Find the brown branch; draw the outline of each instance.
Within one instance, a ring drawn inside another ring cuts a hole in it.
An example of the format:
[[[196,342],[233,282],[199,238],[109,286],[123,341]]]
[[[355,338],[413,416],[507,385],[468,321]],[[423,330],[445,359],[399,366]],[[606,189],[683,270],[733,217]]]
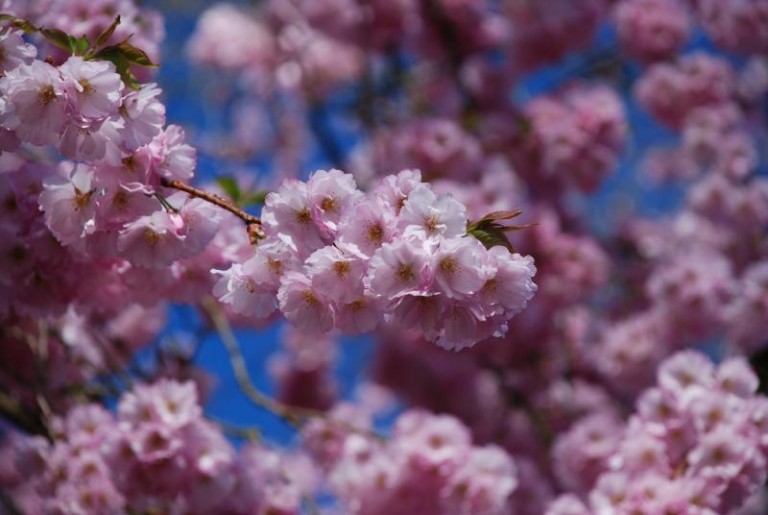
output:
[[[31,411],[27,409],[15,398],[1,391],[0,392],[0,418],[4,419],[27,433],[45,436],[50,439],[50,434],[47,426],[44,421],[41,413]]]
[[[439,0],[422,0],[421,4],[427,21],[431,24],[443,46],[454,82],[463,100],[463,111],[468,114],[476,109],[477,103],[474,97],[461,80],[461,71],[466,55],[460,46],[461,34],[448,14],[444,9]]]
[[[529,419],[534,429],[541,440],[547,448],[551,448],[555,438],[555,435],[545,420],[535,407],[523,392],[506,380],[503,368],[488,363],[484,363],[482,367],[493,373],[501,390],[508,407],[512,409],[520,409]]]
[[[385,439],[373,431],[365,430],[343,421],[333,419],[324,412],[317,410],[290,406],[275,400],[258,390],[252,381],[238,343],[229,322],[214,299],[208,298],[202,304],[229,354],[235,377],[242,392],[259,407],[274,414],[295,428],[299,428],[310,419],[320,419],[352,432],[365,435],[380,440]]]
[[[9,492],[4,491],[0,489],[0,506],[6,510],[8,514],[13,515],[25,515],[18,506]]]
[[[261,219],[253,215],[238,207],[230,201],[218,195],[191,186],[179,180],[174,180],[165,178],[161,178],[160,182],[162,186],[182,191],[189,194],[190,196],[204,200],[221,208],[233,214],[239,218],[246,224],[248,233],[252,243],[264,238],[265,236],[262,229]]]
[[[243,439],[250,442],[262,442],[263,440],[260,430],[256,427],[250,427],[242,426],[220,419],[214,419],[211,417],[219,426],[221,426],[224,432],[236,438]]]
[[[294,409],[275,400],[258,390],[253,383],[249,373],[244,359],[233,331],[225,316],[214,300],[208,299],[202,303],[229,354],[235,377],[240,388],[245,395],[258,406],[276,415],[292,426],[299,428],[309,415],[302,412],[305,410]]]

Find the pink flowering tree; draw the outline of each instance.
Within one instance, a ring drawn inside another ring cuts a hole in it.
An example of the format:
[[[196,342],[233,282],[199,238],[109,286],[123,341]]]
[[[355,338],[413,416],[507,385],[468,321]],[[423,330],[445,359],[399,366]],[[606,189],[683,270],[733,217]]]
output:
[[[0,514],[236,514],[479,515],[762,514],[768,509],[768,186],[764,145],[768,133],[768,0],[263,0],[247,7],[214,2],[198,15],[181,51],[161,44],[187,12],[153,10],[131,0],[0,0]],[[208,400],[220,389],[216,375],[230,377],[251,404],[291,431],[287,440]],[[183,63],[194,104],[174,107],[183,94],[161,71]],[[340,378],[340,363],[361,346],[371,353]],[[205,360],[212,345],[227,355],[226,371]],[[264,335],[277,335],[276,351],[265,357]],[[198,109],[207,123],[181,123]]]

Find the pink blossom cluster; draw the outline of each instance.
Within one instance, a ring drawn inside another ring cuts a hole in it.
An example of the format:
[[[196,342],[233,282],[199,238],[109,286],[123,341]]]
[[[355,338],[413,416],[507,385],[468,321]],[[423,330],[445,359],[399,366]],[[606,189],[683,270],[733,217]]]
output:
[[[616,28],[623,50],[633,57],[644,62],[653,62],[670,58],[681,49],[688,39],[691,29],[691,18],[684,0],[624,0],[617,3],[615,10]]]
[[[764,53],[768,47],[768,3],[763,0],[697,0],[696,5],[697,14],[702,25],[718,46],[731,51],[747,53]]]
[[[34,50],[15,32],[4,33],[5,74],[0,80],[0,99],[5,105],[2,115],[4,149],[0,187],[5,204],[1,227],[4,262],[0,311],[19,314],[56,315],[63,313],[70,302],[77,301],[81,312],[118,310],[137,300],[149,308],[163,299],[161,292],[138,287],[142,269],[167,267],[181,258],[199,254],[218,233],[221,212],[209,204],[180,194],[165,194],[165,207],[158,199],[161,178],[192,178],[196,151],[184,143],[184,131],[175,125],[164,128],[165,110],[157,98],[160,91],[153,83],[135,91],[125,88],[112,63],[71,57],[59,67],[34,59]],[[74,160],[48,164],[33,156],[46,154],[36,146],[50,144]],[[93,286],[106,278],[110,289]]]
[[[419,168],[427,180],[448,179],[461,183],[479,180],[493,169],[504,167],[515,170],[529,187],[553,196],[573,186],[586,193],[592,193],[616,167],[627,138],[627,125],[624,108],[619,96],[608,86],[575,83],[554,94],[538,96],[524,107],[521,114],[504,107],[506,100],[490,99],[483,116],[475,127],[447,117],[414,119],[398,126],[382,128],[372,135],[372,141],[357,151],[350,161],[357,177],[364,182],[375,174],[403,168],[405,164]],[[445,99],[451,112],[458,100]],[[474,99],[482,101],[482,96]]]
[[[759,155],[755,147],[754,136],[747,113],[739,106],[738,102],[749,104],[750,100],[739,93],[737,98],[720,103],[693,109],[684,116],[680,129],[682,144],[679,148],[656,150],[649,157],[645,172],[658,182],[680,179],[687,181],[700,177],[702,173],[715,172],[714,176],[708,179],[709,186],[702,186],[699,190],[719,189],[731,185],[735,185],[749,178],[759,167]],[[758,83],[752,79],[751,85],[760,88]],[[701,193],[693,195],[699,197]]]
[[[7,316],[3,318],[2,345],[0,349],[0,359],[5,363],[13,363],[13,368],[4,367],[0,373],[0,385],[5,391],[12,393],[24,402],[34,403],[36,394],[44,393],[50,405],[58,410],[72,404],[67,394],[69,390],[89,389],[87,385],[101,374],[114,373],[125,368],[132,359],[135,352],[151,343],[160,332],[166,322],[166,304],[158,304],[149,308],[136,304],[129,304],[118,309],[81,313],[72,306],[61,316],[44,319],[29,314],[25,316]],[[29,342],[41,338],[44,343],[41,349],[31,348]],[[42,363],[37,353],[42,353],[46,358]],[[38,378],[42,372],[46,378],[41,382]]]
[[[451,178],[462,182],[478,176],[483,170],[483,154],[478,141],[455,121],[447,119],[418,119],[405,126],[388,128],[376,134],[371,144],[372,161],[376,170],[394,171],[410,168],[419,169],[425,181],[436,178]]]
[[[585,192],[593,192],[615,167],[624,146],[627,130],[623,106],[620,99],[612,89],[602,86],[575,85],[556,96],[539,96],[525,107],[525,114],[530,127],[530,135],[522,138],[519,151],[513,154],[513,159],[523,177],[532,185],[572,185]]]
[[[188,51],[191,57],[199,62],[213,64],[225,69],[231,68],[242,69],[270,63],[274,59],[275,41],[269,30],[253,18],[246,16],[237,8],[230,4],[216,4],[201,15],[198,19],[197,31],[188,44]],[[227,34],[228,38],[220,38],[223,33]]]
[[[727,307],[725,313],[728,341],[737,349],[745,352],[756,351],[762,348],[765,344],[768,315],[768,261],[762,260],[752,264],[744,270],[737,287],[739,294]]]
[[[536,291],[533,260],[498,246],[488,249],[467,232],[466,207],[449,195],[437,195],[416,171],[407,170],[381,180],[366,194],[357,189],[353,177],[338,170],[315,172],[307,182],[287,181],[278,191],[268,194],[262,216],[267,239],[258,245],[249,259],[217,273],[222,275],[213,293],[235,312],[264,321],[279,311],[292,324],[306,332],[325,333],[335,328],[351,334],[371,331],[383,323],[419,331],[445,349],[460,350],[490,336],[504,334],[507,321],[524,307]]]
[[[570,464],[579,457],[598,469],[596,474],[584,476],[584,467],[575,468],[582,474],[570,477],[582,483],[576,493],[563,495],[549,507],[548,514],[622,513],[626,512],[661,513],[692,509],[701,514],[730,513],[741,506],[763,483],[768,465],[766,445],[768,402],[755,394],[759,382],[744,358],[729,358],[716,367],[701,353],[685,351],[673,355],[662,363],[658,370],[657,386],[643,392],[637,402],[637,411],[627,422],[625,428],[587,419],[574,426],[557,444],[569,447],[561,459]]]
[[[505,0],[502,4],[504,10],[511,21],[512,54],[523,70],[528,70],[556,61],[568,52],[584,48],[590,44],[595,31],[607,10],[608,2],[604,0],[579,0],[575,1],[555,0],[547,3],[510,0]]]
[[[277,386],[277,398],[286,405],[323,410],[327,410],[333,405],[339,394],[339,389],[333,376],[333,367],[336,363],[337,343],[332,335],[319,336],[315,333],[307,333],[288,325],[283,328],[281,338],[282,350],[269,358],[269,371]]]
[[[658,63],[651,66],[635,84],[635,94],[641,105],[660,121],[674,128],[679,128],[685,119],[695,108],[721,105],[730,100],[734,94],[735,82],[734,72],[727,61],[705,53],[698,52],[681,57],[674,63]]]
[[[160,53],[160,43],[164,37],[163,18],[159,11],[147,7],[130,0],[5,0],[0,5],[3,14],[13,14],[42,27],[58,29],[77,37],[86,36],[93,42],[111,25],[118,14],[121,18],[121,22],[106,43],[115,44],[129,38],[133,44],[147,53],[157,63]],[[43,43],[43,48],[57,63],[67,59],[64,51],[50,44]],[[146,79],[149,75],[138,71]]]
[[[309,81],[314,67],[324,62],[328,70],[315,70],[322,82],[333,77],[345,81],[356,78],[363,71],[359,65],[361,49],[385,50],[397,43],[403,43],[416,52],[431,55],[443,53],[439,23],[435,23],[435,16],[449,20],[457,32],[457,43],[464,53],[487,49],[506,40],[509,30],[505,19],[474,2],[462,1],[448,2],[435,6],[421,5],[419,1],[410,0],[361,2],[357,0],[328,0],[289,2],[285,0],[270,0],[254,13],[223,4],[212,7],[200,19],[197,30],[189,44],[189,52],[194,59],[219,66],[241,66],[262,73],[271,68],[281,86],[290,85],[282,80],[291,74],[302,81],[302,86],[310,89],[314,87]],[[259,37],[247,43],[245,38],[222,38],[221,27],[238,31],[248,28],[255,30]],[[338,72],[346,68],[350,74]]]
[[[189,43],[188,50],[191,57],[199,62],[245,72],[248,81],[258,89],[267,92],[278,90],[307,92],[312,95],[325,95],[336,86],[355,80],[362,72],[362,52],[356,46],[329,36],[307,22],[306,15],[302,12],[312,2],[302,2],[304,7],[280,0],[271,2],[264,8],[264,19],[256,19],[242,9],[226,4],[214,6],[199,19],[198,28]]]
[[[708,251],[693,251],[686,256],[676,255],[673,261],[658,265],[646,283],[647,294],[656,307],[674,320],[675,332],[681,335],[685,343],[699,341],[713,336],[722,325],[722,318],[725,308],[735,293],[735,287],[731,264],[724,256]],[[678,339],[667,335],[668,339],[674,341]]]
[[[58,67],[34,58],[34,50],[13,31],[5,35],[5,54],[16,58],[8,58],[4,76],[0,80],[0,95],[5,107],[0,118],[7,150],[15,150],[21,142],[36,146],[53,145],[64,155],[78,162],[67,162],[41,170],[42,188],[39,201],[47,227],[61,244],[82,255],[109,258],[120,256],[139,267],[165,267],[177,260],[200,253],[216,234],[221,213],[207,203],[178,194],[168,196],[164,205],[151,197],[159,188],[161,179],[191,179],[194,173],[195,150],[184,142],[184,132],[178,125],[165,127],[165,109],[158,99],[160,89],[154,84],[145,85],[136,91],[126,88],[111,62],[86,60],[73,55]],[[25,163],[11,160],[6,171],[19,173]]]
[[[293,140],[304,131],[322,147],[332,146],[314,112],[343,85],[362,82],[361,97],[388,89],[388,73],[404,84],[403,98],[394,95],[382,102],[382,107],[395,107],[403,99],[418,105],[422,120],[408,118],[408,109],[379,109],[379,101],[366,108],[364,125],[373,138],[357,149],[354,162],[345,162],[361,179],[409,168],[419,168],[427,179],[453,176],[462,180],[478,177],[486,162],[481,147],[493,145],[494,135],[521,124],[521,118],[509,100],[519,74],[560,59],[571,49],[587,46],[609,6],[605,0],[565,1],[550,2],[546,7],[527,1],[488,2],[399,0],[395,2],[347,0],[289,1],[271,0],[254,9],[243,9],[226,4],[213,5],[202,15],[186,49],[196,62],[237,72],[245,80],[247,104],[268,105],[295,97],[298,111],[285,110],[266,132],[279,141]],[[580,121],[574,150],[561,149],[580,156],[579,184],[590,189],[612,169],[622,139],[621,128],[607,127],[613,120]],[[278,149],[279,160],[291,162],[295,173],[297,148],[287,143]],[[323,148],[336,167],[344,166],[344,156],[337,150]],[[623,117],[623,111],[611,112],[615,107],[608,98],[605,102],[604,117]],[[236,143],[238,150],[247,154],[264,152],[250,143]],[[460,117],[469,108],[480,108],[484,116]],[[488,119],[498,118],[503,125],[483,131]],[[588,103],[599,100],[599,95],[583,99]],[[455,75],[443,73],[449,68]]]
[[[0,511],[39,513],[228,513],[491,514],[734,513],[747,504],[765,512],[761,489],[768,477],[765,372],[768,368],[768,192],[763,151],[768,85],[762,0],[502,0],[268,0],[248,9],[221,3],[208,8],[187,48],[192,60],[225,69],[198,94],[216,93],[213,110],[235,111],[237,140],[200,147],[238,169],[207,192],[191,187],[197,154],[180,127],[167,124],[158,86],[124,84],[125,70],[86,51],[67,52],[50,44],[58,33],[20,34],[22,23],[5,19],[0,38],[0,351]],[[299,449],[235,441],[254,429],[218,425],[203,416],[200,402],[214,382],[193,366],[206,360],[215,328],[231,353],[239,386],[261,407],[298,428]],[[36,24],[93,40],[121,14],[111,45],[127,38],[156,58],[160,18],[126,0],[1,2],[1,9]],[[261,371],[258,344],[239,356],[233,339],[284,316],[280,348]],[[370,377],[349,386],[345,334],[374,333],[353,352],[372,353]],[[674,208],[659,214],[643,198],[658,185],[636,180],[640,157],[676,198]],[[240,171],[258,151],[277,168],[271,179],[242,177]],[[745,55],[680,51],[703,31],[715,46]],[[354,177],[333,168],[293,179],[318,157],[355,171]],[[169,303],[188,304],[170,311],[183,332],[162,331]],[[276,400],[259,391],[263,371],[273,382]],[[402,412],[379,436],[395,397]],[[150,367],[136,353],[154,340]],[[516,227],[502,225],[520,209],[523,229]],[[604,21],[611,25],[591,47],[593,34]],[[264,200],[260,218],[243,211]],[[601,187],[620,162],[622,171]],[[636,103],[654,119],[636,115]],[[151,73],[132,70],[145,83]]]
[[[510,496],[518,484],[518,472],[514,462],[501,448],[494,445],[473,445],[470,433],[460,421],[450,416],[433,414],[419,410],[411,410],[400,415],[394,425],[392,434],[386,442],[380,442],[362,434],[335,435],[320,425],[308,427],[304,434],[310,448],[315,450],[326,468],[329,487],[339,500],[346,513],[360,514],[413,513],[429,514],[470,513],[497,514],[508,513]]]
[[[0,478],[3,489],[14,494],[19,506],[27,513],[114,513],[158,511],[178,513],[265,513],[298,514],[307,479],[312,476],[311,465],[305,460],[291,460],[290,455],[280,455],[258,444],[250,444],[237,451],[223,434],[221,428],[203,417],[194,384],[163,379],[152,384],[138,384],[121,397],[114,415],[98,404],[80,404],[53,421],[53,441],[14,433],[5,440],[2,450],[9,469]]]
[[[221,211],[209,204],[161,187],[161,179],[191,179],[194,173],[195,150],[184,142],[184,132],[179,126],[165,126],[165,106],[159,101],[160,89],[152,83],[133,89],[125,85],[113,62],[82,56],[62,56],[43,42],[39,52],[19,30],[4,28],[0,34],[0,171],[0,195],[3,213],[0,222],[0,318],[4,325],[2,353],[5,365],[0,373],[0,384],[25,406],[34,405],[41,394],[56,411],[71,405],[72,391],[89,391],[102,374],[116,373],[131,363],[134,353],[154,340],[165,324],[167,302],[172,299],[193,302],[212,290],[211,268],[223,262],[223,249],[248,238],[236,223],[220,230]],[[53,3],[47,12],[42,4],[4,2],[3,13],[29,16],[29,21],[87,33],[93,40],[122,13],[122,22],[100,45],[115,44],[129,36],[123,31],[135,29],[134,41],[156,50],[145,37],[159,44],[162,33],[150,29],[152,14],[126,2]],[[158,365],[158,369],[170,374],[175,358]],[[174,370],[183,375],[189,367],[182,365]],[[53,23],[50,16],[69,12]],[[132,24],[147,21],[140,29]]]

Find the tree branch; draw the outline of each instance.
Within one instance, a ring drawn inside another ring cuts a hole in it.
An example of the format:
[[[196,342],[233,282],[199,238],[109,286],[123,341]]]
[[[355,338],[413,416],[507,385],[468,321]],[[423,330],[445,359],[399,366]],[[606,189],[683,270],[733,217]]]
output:
[[[0,507],[4,508],[10,515],[24,515],[20,508],[17,505],[10,494],[0,489]]]
[[[179,180],[161,178],[161,185],[165,187],[174,189],[188,193],[191,197],[199,198],[217,206],[233,214],[242,220],[246,225],[251,242],[255,243],[259,240],[265,237],[262,228],[261,219],[236,206],[232,202],[212,193],[191,186]]]
[[[277,416],[293,427],[298,429],[310,419],[320,419],[354,433],[361,434],[380,440],[385,439],[373,431],[362,429],[343,421],[333,419],[324,412],[317,410],[290,406],[275,400],[262,392],[254,385],[246,366],[245,360],[240,350],[239,345],[229,322],[214,299],[208,298],[203,301],[202,305],[209,317],[229,354],[235,377],[242,392],[259,407]]]
[[[316,415],[316,413],[304,413],[305,410],[294,409],[279,402],[266,395],[257,389],[252,381],[235,335],[226,317],[213,299],[206,299],[202,304],[208,314],[229,355],[235,377],[242,392],[258,406],[272,413],[281,418],[291,426],[298,427],[310,416]],[[321,412],[316,412],[321,415]]]
[[[555,436],[552,430],[541,415],[523,392],[507,381],[504,376],[504,370],[500,367],[487,363],[483,367],[493,373],[503,394],[508,407],[522,410],[529,418],[536,432],[547,448],[552,446]]]
[[[463,112],[470,112],[476,109],[476,100],[461,80],[461,70],[466,56],[460,45],[461,35],[441,4],[438,0],[422,0],[421,4],[426,18],[432,25],[444,48],[446,55],[456,87],[463,99]]]
[[[48,428],[44,422],[41,414],[31,412],[25,408],[18,400],[4,392],[0,391],[0,416],[14,425],[18,428],[30,434],[42,435],[50,439]]]

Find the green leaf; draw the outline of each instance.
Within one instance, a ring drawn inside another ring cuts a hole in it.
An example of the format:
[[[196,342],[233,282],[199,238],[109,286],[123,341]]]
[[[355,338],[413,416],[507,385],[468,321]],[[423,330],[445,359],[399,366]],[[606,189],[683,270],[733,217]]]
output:
[[[515,218],[521,214],[522,214],[522,210],[516,210],[512,211],[497,211],[489,213],[473,224],[478,224],[488,222],[495,222],[501,220],[509,220]]]
[[[70,37],[70,44],[74,55],[81,56],[85,55],[90,46],[90,42],[86,35],[79,38]]]
[[[117,71],[124,83],[133,89],[137,89],[141,86],[131,71],[130,67],[132,64],[155,67],[157,65],[152,62],[144,51],[128,43],[129,38],[118,44],[104,47],[91,54],[86,56],[86,60],[103,60],[112,62],[115,66]]]
[[[29,34],[40,32],[44,36],[46,40],[55,46],[75,55],[84,55],[90,45],[88,38],[84,36],[77,38],[57,28],[50,28],[38,27],[26,20],[7,14],[0,14],[0,23],[5,22],[9,22],[14,26]]]
[[[216,178],[216,181],[228,197],[234,202],[239,204],[242,198],[242,192],[236,180],[231,176],[220,176]]]
[[[245,195],[244,196],[241,201],[241,207],[247,207],[261,205],[265,203],[266,196],[270,193],[266,190],[259,190],[261,191],[252,192]]]
[[[498,211],[489,213],[477,221],[468,224],[467,229],[467,233],[480,241],[485,246],[489,249],[495,246],[504,246],[510,250],[511,253],[516,251],[509,241],[505,233],[511,231],[521,230],[537,224],[517,225],[503,225],[498,222],[501,221],[510,220],[519,216],[523,212],[520,210],[513,211]]]
[[[130,44],[127,38],[126,40],[114,46],[127,57],[126,58],[130,63],[148,67],[153,67],[157,66],[148,56],[143,50]]]
[[[73,42],[74,38],[63,31],[55,28],[40,28],[39,31],[50,43],[70,53],[74,53]]]
[[[497,246],[503,246],[507,248],[512,252],[515,252],[514,248],[509,241],[503,231],[493,227],[481,228],[474,227],[467,230],[468,234],[474,237],[478,240],[488,249]]]
[[[221,188],[230,200],[240,207],[248,207],[252,206],[263,205],[267,196],[270,191],[265,190],[251,191],[243,191],[237,181],[233,176],[225,175],[216,178],[216,182]]]
[[[0,14],[0,22],[10,22],[12,25],[26,33],[29,34],[37,32],[39,29],[28,21],[9,14]]]
[[[115,66],[118,73],[122,76],[127,75],[129,72],[130,63],[123,53],[115,46],[109,46],[97,51],[93,56],[89,56],[89,59],[96,60],[103,60],[112,62]]]
[[[101,33],[97,38],[94,44],[94,49],[98,49],[107,43],[114,33],[117,27],[121,22],[121,17],[118,15],[110,26]]]

